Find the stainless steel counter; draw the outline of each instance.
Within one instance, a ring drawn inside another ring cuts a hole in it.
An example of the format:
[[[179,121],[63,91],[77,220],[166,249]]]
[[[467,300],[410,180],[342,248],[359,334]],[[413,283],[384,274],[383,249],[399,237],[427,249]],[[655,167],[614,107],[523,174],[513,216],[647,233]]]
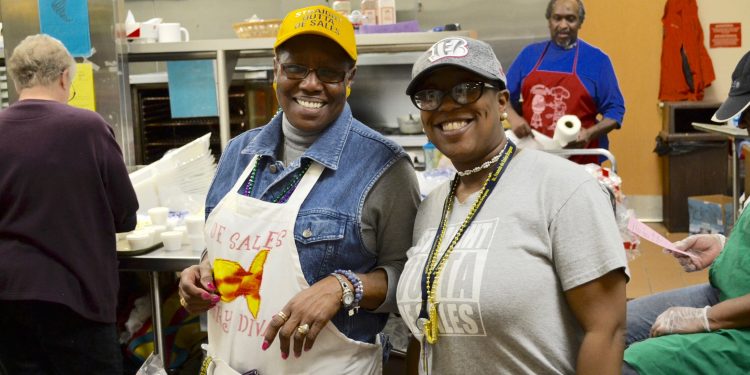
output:
[[[192,265],[198,264],[200,256],[200,252],[196,252],[189,248],[189,245],[184,245],[179,251],[166,251],[163,247],[152,252],[138,256],[119,256],[119,270],[141,271],[168,272],[180,271]]]

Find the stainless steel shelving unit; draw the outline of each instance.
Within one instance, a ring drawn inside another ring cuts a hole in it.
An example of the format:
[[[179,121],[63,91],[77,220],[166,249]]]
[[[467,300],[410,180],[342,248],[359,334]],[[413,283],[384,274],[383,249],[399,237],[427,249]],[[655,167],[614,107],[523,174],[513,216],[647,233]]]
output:
[[[128,62],[141,62],[198,59],[215,59],[217,68],[217,88],[219,108],[219,122],[220,142],[223,150],[230,138],[229,105],[229,85],[239,58],[267,58],[273,56],[273,48],[274,38],[257,38],[255,39],[232,39],[200,40],[187,42],[142,44],[128,44]],[[450,36],[471,36],[471,31],[435,32],[372,34],[362,34],[355,36],[360,57],[357,65],[379,65],[412,64],[420,54],[437,41]],[[412,144],[424,144],[425,136],[400,136],[397,141]]]

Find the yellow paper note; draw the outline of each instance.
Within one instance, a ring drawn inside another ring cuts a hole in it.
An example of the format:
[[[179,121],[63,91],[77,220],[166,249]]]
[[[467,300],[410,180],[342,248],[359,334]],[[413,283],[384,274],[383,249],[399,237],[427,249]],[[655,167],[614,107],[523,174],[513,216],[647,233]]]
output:
[[[83,62],[85,63],[77,63],[76,75],[74,78],[71,89],[70,95],[72,99],[68,103],[69,105],[93,111],[96,111],[94,86],[93,67],[91,63]]]

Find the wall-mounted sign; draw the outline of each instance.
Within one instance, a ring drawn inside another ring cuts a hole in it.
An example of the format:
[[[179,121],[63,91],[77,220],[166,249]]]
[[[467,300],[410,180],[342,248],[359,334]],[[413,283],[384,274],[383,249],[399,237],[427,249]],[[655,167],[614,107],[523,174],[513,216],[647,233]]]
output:
[[[83,63],[77,63],[76,75],[72,83],[71,94],[68,104],[80,108],[96,111],[96,101],[94,88],[93,65],[87,61]]]
[[[91,42],[89,22],[88,1],[46,0],[38,0],[38,4],[40,25],[40,32],[56,38],[60,40],[74,57],[89,57],[93,54]]]
[[[710,48],[730,48],[741,47],[741,23],[712,23],[710,26]]]

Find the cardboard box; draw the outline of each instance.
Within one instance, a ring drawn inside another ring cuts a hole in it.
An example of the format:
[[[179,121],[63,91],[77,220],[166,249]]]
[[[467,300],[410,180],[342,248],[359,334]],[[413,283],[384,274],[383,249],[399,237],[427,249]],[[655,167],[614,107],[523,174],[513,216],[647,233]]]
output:
[[[690,234],[703,233],[719,233],[728,235],[734,223],[733,216],[733,212],[732,197],[723,195],[705,195],[688,197],[689,222],[689,230]]]

